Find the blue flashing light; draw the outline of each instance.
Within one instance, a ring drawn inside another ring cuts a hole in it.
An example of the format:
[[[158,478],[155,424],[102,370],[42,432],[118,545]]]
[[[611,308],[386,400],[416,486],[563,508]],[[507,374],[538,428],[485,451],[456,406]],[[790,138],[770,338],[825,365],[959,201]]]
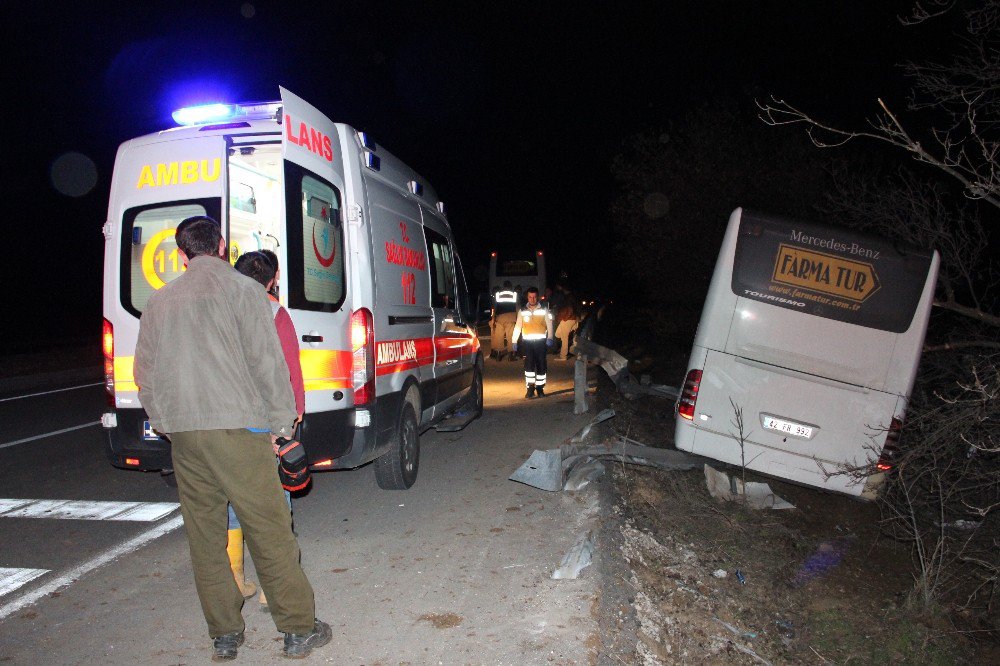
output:
[[[204,105],[185,107],[176,110],[171,114],[174,121],[181,125],[192,125],[228,119],[234,116],[237,109],[236,105],[217,103]]]
[[[366,167],[374,171],[379,171],[381,162],[380,157],[366,150],[364,153]]]
[[[361,146],[369,151],[374,152],[377,150],[377,146],[375,142],[367,133],[362,131],[358,131],[357,136]]]
[[[281,102],[253,102],[249,103],[231,104],[217,103],[179,108],[172,113],[172,118],[180,125],[195,125],[233,121],[242,121],[254,119],[268,119],[275,120],[280,119],[281,107]]]
[[[423,197],[423,185],[416,181],[409,181],[407,184],[409,190],[412,194]]]

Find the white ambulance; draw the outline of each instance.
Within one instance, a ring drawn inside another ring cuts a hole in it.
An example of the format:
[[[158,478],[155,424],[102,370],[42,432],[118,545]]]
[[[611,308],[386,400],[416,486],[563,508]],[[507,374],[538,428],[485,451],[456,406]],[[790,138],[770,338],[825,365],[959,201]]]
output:
[[[737,209],[732,213],[706,299],[677,408],[676,448],[797,482],[871,500],[884,474],[892,467],[907,401],[913,387],[933,299],[939,263],[938,252],[906,247],[883,238],[846,229],[797,221]],[[743,433],[736,427],[735,408],[742,409]]]
[[[280,302],[288,309],[300,339],[300,355],[306,394],[306,411],[300,435],[314,470],[352,468],[374,461],[378,485],[390,489],[408,489],[417,478],[420,433],[461,408],[467,420],[482,413],[482,360],[462,269],[443,205],[428,182],[363,133],[331,120],[300,98],[280,88],[280,102],[193,107],[175,112],[179,127],[127,141],[117,150],[105,236],[103,343],[108,410],[103,416],[109,458],[114,466],[143,470],[170,469],[170,443],[151,429],[138,398],[132,367],[140,317],[151,293],[182,273],[173,233],[178,223],[191,215],[207,215],[220,220],[232,263],[244,252],[265,249],[277,253],[280,269]]]

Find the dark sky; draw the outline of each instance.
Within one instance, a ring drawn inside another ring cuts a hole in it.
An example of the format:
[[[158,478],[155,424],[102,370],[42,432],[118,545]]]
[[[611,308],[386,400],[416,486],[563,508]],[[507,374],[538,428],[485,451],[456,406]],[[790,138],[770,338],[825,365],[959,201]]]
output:
[[[903,102],[897,64],[915,55],[932,56],[940,44],[921,30],[901,30],[896,19],[911,3],[892,0],[693,2],[288,2],[44,2],[2,2],[4,137],[9,146],[3,166],[7,235],[14,242],[6,268],[9,301],[3,329],[5,351],[50,344],[59,338],[97,336],[100,323],[102,228],[115,149],[125,139],[172,126],[172,109],[207,96],[235,101],[276,99],[280,84],[319,107],[332,119],[365,130],[430,180],[446,204],[468,272],[492,250],[545,249],[551,268],[565,268],[582,279],[595,266],[608,264],[609,205],[614,193],[609,165],[623,137],[642,128],[662,126],[708,100],[723,99],[747,106],[771,93],[849,122],[871,114],[878,95]],[[96,183],[89,190],[87,162],[58,160],[69,152],[85,155],[96,166]],[[87,190],[64,195],[52,184],[54,168],[64,189]]]

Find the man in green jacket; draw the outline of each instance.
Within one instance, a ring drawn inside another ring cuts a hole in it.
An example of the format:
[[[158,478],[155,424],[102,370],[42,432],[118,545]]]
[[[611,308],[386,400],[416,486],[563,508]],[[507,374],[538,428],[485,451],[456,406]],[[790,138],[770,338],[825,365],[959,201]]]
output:
[[[152,295],[141,318],[134,365],[140,400],[154,429],[169,436],[185,528],[188,536],[196,587],[213,643],[213,660],[233,660],[244,639],[243,598],[232,575],[227,554],[227,502],[231,503],[239,518],[277,629],[284,634],[284,656],[298,658],[331,641],[331,627],[315,618],[314,593],[299,563],[300,551],[292,530],[290,513],[275,470],[274,445],[277,436],[290,437],[296,412],[288,371],[273,322],[271,308],[259,284],[235,271],[224,259],[226,247],[217,221],[204,216],[185,219],[177,227],[175,239],[187,271]]]

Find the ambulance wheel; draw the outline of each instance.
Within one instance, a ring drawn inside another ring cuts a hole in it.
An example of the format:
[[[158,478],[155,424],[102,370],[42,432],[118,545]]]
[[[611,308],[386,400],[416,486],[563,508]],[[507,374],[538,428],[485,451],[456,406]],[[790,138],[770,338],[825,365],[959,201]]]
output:
[[[397,429],[389,450],[375,461],[375,473],[378,486],[383,489],[392,490],[404,490],[410,488],[416,481],[419,459],[419,437],[416,418],[413,407],[409,402],[404,402]]]
[[[473,381],[467,399],[467,404],[473,414],[473,418],[478,418],[482,416],[483,410],[483,381],[482,372],[478,364],[474,371]]]

